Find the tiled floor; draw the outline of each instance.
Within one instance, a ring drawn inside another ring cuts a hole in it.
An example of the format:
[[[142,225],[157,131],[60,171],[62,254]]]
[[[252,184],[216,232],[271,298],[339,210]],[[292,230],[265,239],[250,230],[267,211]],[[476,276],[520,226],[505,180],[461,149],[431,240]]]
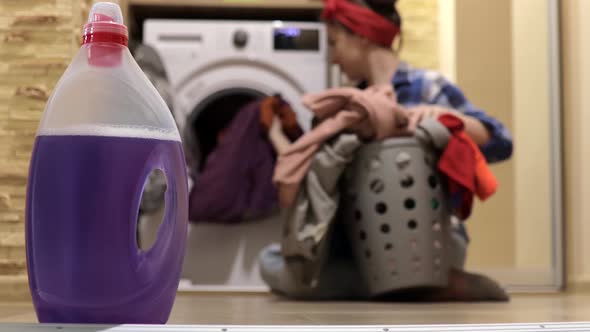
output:
[[[423,304],[341,302],[291,302],[270,295],[212,294],[178,295],[169,324],[227,325],[323,325],[327,324],[346,325],[393,325],[416,324],[459,324],[506,323],[573,322],[590,321],[590,294],[537,295],[514,295],[510,303],[457,303]],[[0,322],[9,323],[33,323],[37,322],[31,303],[0,303]]]

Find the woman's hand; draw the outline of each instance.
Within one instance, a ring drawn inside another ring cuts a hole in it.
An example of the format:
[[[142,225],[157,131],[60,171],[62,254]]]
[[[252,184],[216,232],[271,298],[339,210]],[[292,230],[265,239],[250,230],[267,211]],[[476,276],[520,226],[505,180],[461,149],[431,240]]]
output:
[[[387,136],[399,137],[402,136],[410,136],[414,133],[408,130],[408,126],[410,121],[408,110],[400,105],[396,104],[391,110],[395,116],[392,119],[394,128],[389,128],[388,131],[390,131]],[[374,140],[377,134],[374,126],[378,126],[378,124],[372,124],[366,117],[366,119],[355,124],[348,128],[348,132],[356,133],[361,140],[368,141]]]
[[[468,135],[477,145],[482,146],[486,144],[490,139],[491,135],[488,129],[477,119],[452,109],[437,105],[424,104],[408,108],[407,111],[409,114],[409,120],[408,130],[413,134],[422,120],[429,118],[434,118],[436,119],[442,115],[447,114],[451,114],[461,119],[464,123],[465,127],[465,131]]]

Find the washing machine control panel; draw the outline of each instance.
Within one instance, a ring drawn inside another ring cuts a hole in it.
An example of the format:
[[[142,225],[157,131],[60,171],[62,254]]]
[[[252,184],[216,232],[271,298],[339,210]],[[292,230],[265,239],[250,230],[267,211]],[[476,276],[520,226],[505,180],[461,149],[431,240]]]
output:
[[[273,27],[273,46],[274,50],[288,51],[320,51],[320,29],[314,28],[303,28],[295,26],[282,25]]]

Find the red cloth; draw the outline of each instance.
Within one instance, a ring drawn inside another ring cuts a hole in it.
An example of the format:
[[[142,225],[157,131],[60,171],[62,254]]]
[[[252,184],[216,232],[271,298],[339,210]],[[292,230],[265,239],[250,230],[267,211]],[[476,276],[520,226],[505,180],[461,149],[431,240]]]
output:
[[[464,220],[470,216],[473,202],[473,195],[476,194],[480,200],[484,200],[488,198],[496,191],[498,184],[493,174],[489,169],[486,161],[479,148],[464,131],[464,123],[456,116],[449,114],[444,114],[438,119],[444,126],[448,128],[452,135],[438,163],[438,169],[447,176],[449,193],[451,197],[451,205],[458,217]]]
[[[367,8],[357,5],[347,0],[324,0],[325,6],[321,17],[327,20],[336,20],[357,34],[366,38],[380,45],[387,47],[391,47],[395,38],[399,33],[400,29],[397,25],[371,10]]]

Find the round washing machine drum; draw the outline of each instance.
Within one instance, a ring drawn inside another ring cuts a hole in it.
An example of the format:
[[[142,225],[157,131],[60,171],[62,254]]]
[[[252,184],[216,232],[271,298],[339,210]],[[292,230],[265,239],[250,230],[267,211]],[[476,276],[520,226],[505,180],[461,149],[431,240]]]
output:
[[[248,104],[266,96],[267,95],[257,90],[246,88],[229,88],[210,95],[198,104],[187,117],[184,128],[181,133],[184,144],[187,161],[192,171],[201,170],[205,163],[206,159],[216,146],[220,135],[234,117],[238,111]]]

